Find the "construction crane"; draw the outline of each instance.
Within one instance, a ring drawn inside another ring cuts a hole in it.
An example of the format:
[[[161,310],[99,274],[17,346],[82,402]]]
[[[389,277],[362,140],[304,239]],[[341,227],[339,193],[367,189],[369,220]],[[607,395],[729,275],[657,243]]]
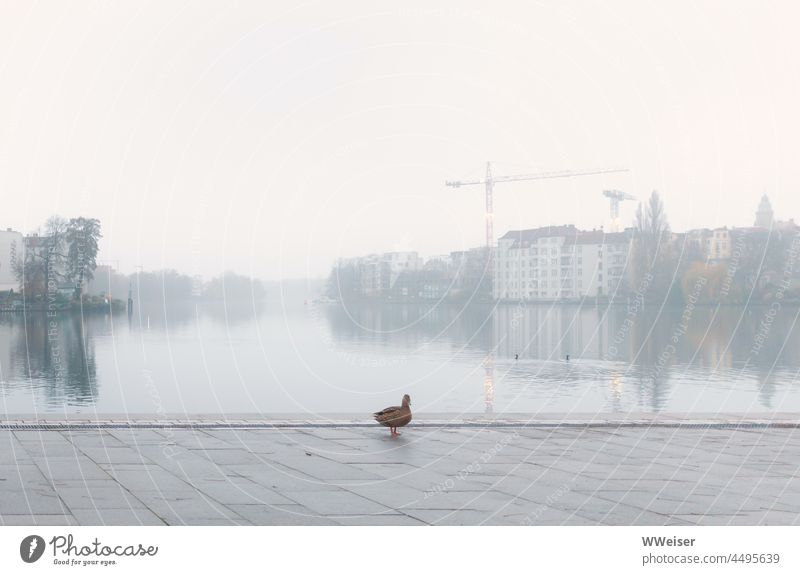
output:
[[[611,220],[610,225],[610,232],[619,232],[619,203],[626,200],[636,200],[637,198],[630,194],[617,190],[605,190],[602,194],[610,199],[610,216]]]
[[[486,243],[488,262],[491,262],[494,243],[493,220],[494,216],[493,207],[493,188],[496,183],[501,183],[518,181],[563,178],[588,175],[593,175],[629,171],[624,168],[598,169],[571,171],[554,171],[529,174],[502,176],[493,176],[491,162],[487,162],[485,178],[477,180],[463,181],[445,181],[446,186],[458,188],[464,186],[485,185],[485,193],[486,235]]]

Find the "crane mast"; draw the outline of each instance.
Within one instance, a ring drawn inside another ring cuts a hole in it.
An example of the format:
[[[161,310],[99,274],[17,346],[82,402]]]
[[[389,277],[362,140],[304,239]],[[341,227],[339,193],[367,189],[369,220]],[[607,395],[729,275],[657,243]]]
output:
[[[619,231],[619,203],[626,200],[636,200],[636,197],[630,194],[617,190],[604,190],[603,195],[609,198],[610,204],[610,209],[611,231],[615,232]]]
[[[490,252],[494,242],[493,223],[494,214],[493,207],[493,183],[491,166],[491,162],[487,162],[486,168],[485,189],[485,221],[486,245]]]
[[[627,172],[626,168],[593,169],[583,170],[555,171],[503,176],[493,176],[491,161],[486,163],[486,174],[484,179],[460,181],[445,181],[445,186],[457,188],[464,186],[485,185],[485,212],[486,242],[488,265],[490,269],[493,254],[494,241],[493,222],[494,218],[493,201],[493,189],[495,184],[500,183],[519,181],[562,178],[620,172]]]
[[[494,213],[493,206],[493,187],[497,183],[531,180],[562,178],[629,171],[624,168],[597,169],[570,171],[558,171],[502,176],[494,176],[491,163],[487,161],[484,179],[463,181],[459,180],[445,182],[446,186],[457,188],[464,186],[470,186],[483,185],[485,189],[485,207],[486,263],[485,271],[493,282],[494,233],[493,228]],[[484,362],[485,373],[484,384],[484,390],[486,413],[492,413],[495,390],[494,385],[494,352],[490,351]]]

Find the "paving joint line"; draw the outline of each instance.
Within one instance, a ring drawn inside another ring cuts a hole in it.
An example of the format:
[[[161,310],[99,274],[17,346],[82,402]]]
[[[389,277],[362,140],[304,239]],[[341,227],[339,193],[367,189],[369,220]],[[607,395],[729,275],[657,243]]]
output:
[[[427,429],[568,429],[581,428],[592,429],[651,428],[706,429],[800,429],[800,421],[602,421],[565,421],[561,422],[547,421],[492,421],[480,422],[466,421],[448,422],[424,421],[411,425],[408,429],[422,428]],[[269,422],[258,421],[248,422],[212,422],[202,421],[150,422],[144,421],[116,422],[112,421],[104,422],[75,422],[66,421],[62,422],[0,422],[0,430],[24,431],[102,430],[106,429],[155,430],[173,429],[206,430],[289,429],[339,429],[343,428],[366,429],[383,429],[374,423],[366,422],[305,422],[301,421]]]

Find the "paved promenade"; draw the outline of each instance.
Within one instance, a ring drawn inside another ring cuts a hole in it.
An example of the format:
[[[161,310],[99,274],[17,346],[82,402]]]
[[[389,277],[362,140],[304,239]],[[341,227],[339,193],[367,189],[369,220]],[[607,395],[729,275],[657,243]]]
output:
[[[441,425],[433,421],[421,421],[393,440],[385,429],[370,425],[298,423],[250,424],[243,419],[232,428],[206,420],[200,428],[173,427],[164,421],[131,429],[126,423],[89,429],[77,423],[44,430],[24,422],[3,425],[0,434],[0,517],[3,524],[160,525],[168,524],[317,525],[480,525],[692,525],[696,524],[783,525],[800,524],[800,430],[790,422],[751,422],[741,427],[698,423],[694,425],[598,422],[594,425],[559,426],[555,420],[532,426],[506,421]]]

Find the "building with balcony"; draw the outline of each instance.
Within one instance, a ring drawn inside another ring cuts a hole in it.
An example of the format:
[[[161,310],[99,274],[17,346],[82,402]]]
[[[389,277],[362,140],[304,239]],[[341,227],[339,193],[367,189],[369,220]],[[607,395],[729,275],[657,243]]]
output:
[[[571,225],[564,225],[509,232],[499,239],[495,254],[493,295],[496,300],[507,301],[539,301],[580,300],[588,297],[614,298],[627,290],[627,263],[631,245],[631,231],[606,233],[602,230],[582,231]]]

